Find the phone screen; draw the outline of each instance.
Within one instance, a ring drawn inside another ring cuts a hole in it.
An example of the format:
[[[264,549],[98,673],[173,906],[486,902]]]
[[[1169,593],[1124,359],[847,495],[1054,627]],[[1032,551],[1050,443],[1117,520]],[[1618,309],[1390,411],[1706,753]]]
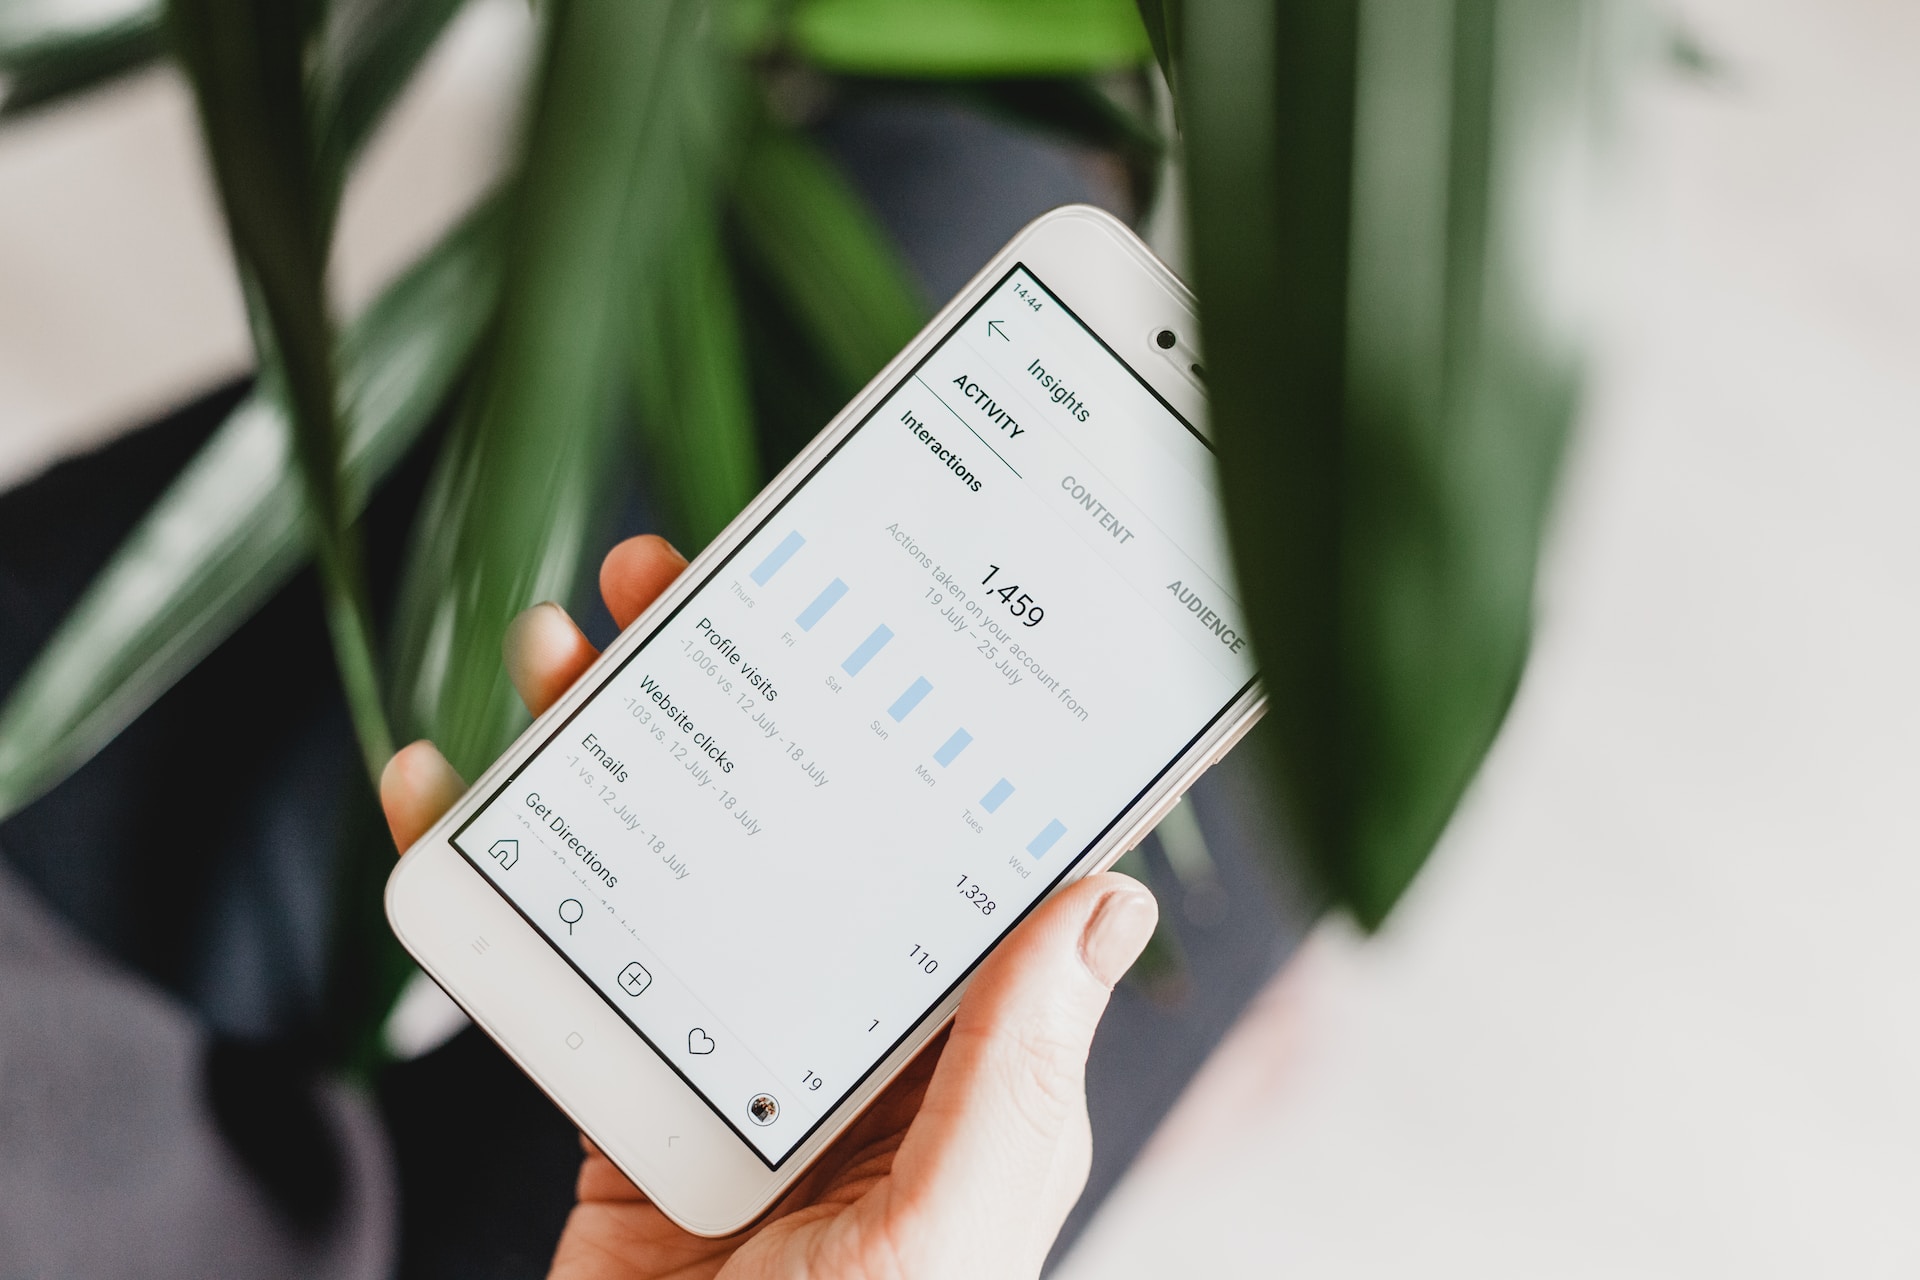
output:
[[[1205,440],[1024,266],[1015,266],[677,609],[649,623],[650,633],[453,836],[454,845],[770,1167],[777,1167],[1226,709],[1255,676],[1218,519],[1212,456]]]

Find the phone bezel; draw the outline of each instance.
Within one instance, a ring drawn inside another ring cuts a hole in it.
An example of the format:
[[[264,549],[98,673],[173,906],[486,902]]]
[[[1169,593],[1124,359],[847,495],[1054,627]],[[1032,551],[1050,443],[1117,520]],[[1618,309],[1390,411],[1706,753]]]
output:
[[[1196,329],[1193,300],[1183,285],[1124,225],[1098,209],[1068,205],[1029,224],[813,439],[555,705],[540,716],[406,855],[389,880],[386,909],[397,936],[419,963],[670,1219],[699,1235],[720,1236],[742,1229],[766,1212],[949,1020],[968,984],[959,983],[782,1163],[771,1170],[450,844],[449,838],[652,629],[653,622],[690,596],[893,388],[1018,262],[1022,262],[1161,397],[1204,433],[1206,408],[1200,390],[1157,356],[1149,336],[1163,326],[1190,333]],[[1255,685],[1229,705],[1112,824],[1053,890],[1107,867],[1143,837],[1200,773],[1235,743],[1265,708]]]

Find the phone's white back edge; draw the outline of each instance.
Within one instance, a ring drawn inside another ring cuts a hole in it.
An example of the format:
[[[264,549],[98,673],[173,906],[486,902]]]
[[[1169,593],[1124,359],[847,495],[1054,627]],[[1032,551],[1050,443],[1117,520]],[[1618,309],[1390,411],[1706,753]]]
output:
[[[449,843],[449,836],[546,735],[551,725],[571,714],[662,614],[677,607],[813,468],[1016,262],[1023,262],[1186,419],[1204,431],[1205,397],[1151,341],[1156,330],[1174,326],[1186,344],[1197,328],[1191,294],[1122,223],[1096,208],[1069,205],[1033,222],[1009,243],[690,565],[556,705],[544,713],[401,860],[386,888],[386,909],[395,934],[420,965],[670,1219],[695,1234],[720,1237],[741,1230],[762,1215],[950,1018],[965,988],[956,987],[777,1170],[769,1169]],[[1265,704],[1257,690],[1248,690],[1137,801],[1062,882],[1104,869],[1141,839],[1185,790],[1257,720]]]

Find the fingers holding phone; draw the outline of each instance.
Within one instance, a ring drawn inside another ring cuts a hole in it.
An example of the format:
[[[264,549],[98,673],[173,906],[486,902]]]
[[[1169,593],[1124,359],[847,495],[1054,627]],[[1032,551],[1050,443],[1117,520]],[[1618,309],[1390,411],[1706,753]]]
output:
[[[533,715],[540,715],[587,669],[598,653],[566,612],[554,603],[540,603],[520,613],[509,626],[502,645],[506,669],[518,693]],[[389,763],[381,779],[381,801],[398,850],[404,853],[459,797],[467,786],[434,745],[423,740],[403,748]],[[644,534],[619,543],[605,556],[599,576],[603,599],[619,627],[628,626],[685,567],[687,561],[662,538]]]

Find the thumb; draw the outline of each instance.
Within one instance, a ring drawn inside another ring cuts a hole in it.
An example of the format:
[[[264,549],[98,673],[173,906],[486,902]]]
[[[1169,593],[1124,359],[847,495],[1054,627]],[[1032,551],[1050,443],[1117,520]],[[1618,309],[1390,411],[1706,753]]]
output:
[[[940,1242],[947,1260],[990,1247],[1000,1265],[1030,1253],[1036,1269],[1086,1182],[1091,1148],[1084,1089],[1087,1052],[1113,985],[1144,949],[1157,921],[1157,904],[1143,885],[1123,875],[1103,873],[1072,885],[1037,908],[981,966],[963,999],[923,1105],[895,1160],[895,1183],[911,1202],[929,1210],[929,1221],[964,1224],[971,1239]],[[974,1229],[982,1222],[994,1222],[993,1240],[982,1240]],[[972,1214],[951,1212],[961,1202],[971,1202]]]

